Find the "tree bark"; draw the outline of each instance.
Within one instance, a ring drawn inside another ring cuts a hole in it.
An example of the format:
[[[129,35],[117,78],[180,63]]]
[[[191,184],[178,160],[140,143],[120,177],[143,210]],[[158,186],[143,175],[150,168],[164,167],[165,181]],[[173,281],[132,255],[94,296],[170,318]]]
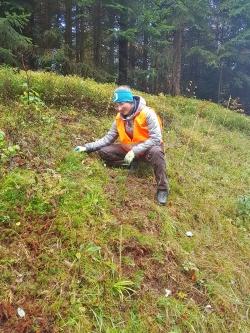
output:
[[[41,14],[42,22],[42,30],[44,31],[49,30],[50,26],[49,13],[49,1],[47,0],[43,0],[41,4],[42,6]]]
[[[217,96],[217,102],[220,103],[221,101],[221,92],[222,88],[223,76],[223,64],[220,64],[219,71],[218,89]]]
[[[78,5],[76,5],[76,11],[75,28],[76,37],[75,54],[75,58],[77,63],[79,62],[80,58],[80,50],[79,52],[80,44],[80,37],[81,33],[80,28],[80,21],[79,17],[80,13],[80,10]]]
[[[65,0],[65,26],[66,24],[65,31],[65,43],[70,47],[68,48],[72,48],[72,0]]]
[[[171,90],[170,92],[172,96],[180,95],[181,91],[180,90],[181,68],[182,45],[183,30],[182,27],[174,32],[173,47],[173,60],[172,77]]]
[[[39,32],[37,35],[36,41],[38,42],[43,49],[47,49],[49,47],[46,39],[43,38],[44,36],[45,31],[49,30],[51,27],[51,23],[50,4],[49,0],[43,0],[38,3],[34,3],[34,23],[37,23]]]
[[[121,85],[127,84],[128,76],[128,41],[126,37],[120,34],[118,43],[119,47],[119,67],[118,72],[119,70],[118,77],[118,83]],[[127,30],[128,26],[128,8],[126,7],[126,9],[121,13],[119,22],[120,28],[120,32],[123,32]],[[124,6],[126,6],[126,1],[125,3],[124,1]]]
[[[76,8],[76,61],[79,62],[83,62],[84,56],[84,19],[83,15],[84,13],[84,9],[80,6],[77,5]]]
[[[95,66],[99,67],[101,63],[101,34],[102,36],[101,29],[101,16],[102,4],[101,0],[96,0],[96,1],[93,8],[93,59]]]
[[[84,38],[85,26],[84,11],[83,7],[80,12],[81,12],[80,25],[80,37],[79,44],[80,42],[79,52],[80,62],[82,62],[84,61],[85,53],[85,42]]]
[[[143,91],[147,91],[148,89],[148,83],[147,74],[149,62],[148,55],[148,47],[149,39],[147,31],[144,31],[143,38],[143,55],[142,64],[142,68],[145,74],[144,73],[143,78],[141,83],[141,87]]]
[[[129,82],[127,82],[131,85],[135,85],[134,84],[136,80],[135,74],[136,62],[136,50],[134,42],[130,42],[128,46],[128,72]]]

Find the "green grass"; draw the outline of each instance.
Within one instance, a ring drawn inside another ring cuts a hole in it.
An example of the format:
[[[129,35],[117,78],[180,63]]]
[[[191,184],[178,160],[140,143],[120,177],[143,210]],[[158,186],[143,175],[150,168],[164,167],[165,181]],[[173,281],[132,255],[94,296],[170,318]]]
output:
[[[5,133],[4,149],[17,145],[21,148],[0,161],[1,180],[0,189],[0,318],[5,318],[1,324],[4,332],[18,332],[24,323],[30,332],[128,333],[147,332],[154,333],[225,332],[246,333],[250,330],[248,314],[250,304],[249,291],[249,218],[250,158],[249,143],[250,123],[248,118],[231,112],[209,102],[177,97],[144,95],[152,106],[158,109],[164,119],[164,136],[171,192],[168,207],[159,207],[154,201],[155,188],[152,170],[142,165],[134,175],[125,170],[105,167],[96,154],[75,154],[72,147],[102,136],[113,122],[113,110],[108,107],[113,87],[74,77],[61,77],[46,73],[31,73],[32,88],[39,93],[47,107],[19,104],[26,76],[7,69],[0,69],[1,105],[0,130]],[[20,319],[15,315],[18,305],[26,311],[26,319]],[[164,289],[170,289],[173,293],[166,298]],[[193,231],[193,238],[186,237],[186,231]]]

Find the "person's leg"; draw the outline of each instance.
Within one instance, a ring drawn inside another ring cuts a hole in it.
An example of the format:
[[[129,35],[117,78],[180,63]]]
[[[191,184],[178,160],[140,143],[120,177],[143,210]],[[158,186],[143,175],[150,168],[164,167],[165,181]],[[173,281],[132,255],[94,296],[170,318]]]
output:
[[[160,204],[166,204],[169,191],[169,187],[166,172],[166,166],[165,157],[163,149],[163,147],[159,146],[153,146],[153,147],[147,150],[144,156],[145,160],[149,162],[152,166],[153,167],[156,180],[157,184],[157,199]]]
[[[110,166],[120,166],[124,164],[124,158],[127,152],[122,146],[121,144],[111,144],[100,149],[98,152],[101,158]]]

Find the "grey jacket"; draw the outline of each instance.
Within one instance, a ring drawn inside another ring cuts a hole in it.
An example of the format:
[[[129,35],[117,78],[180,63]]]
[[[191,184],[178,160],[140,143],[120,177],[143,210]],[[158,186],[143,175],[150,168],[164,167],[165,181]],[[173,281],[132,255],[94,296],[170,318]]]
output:
[[[162,142],[162,135],[160,125],[156,113],[150,108],[146,106],[146,102],[143,98],[138,96],[134,96],[134,101],[135,107],[133,112],[131,116],[124,118],[120,113],[120,115],[125,122],[125,127],[127,132],[133,132],[133,124],[134,118],[141,112],[142,108],[146,114],[146,118],[149,131],[149,139],[143,142],[137,144],[132,147],[133,152],[137,155],[143,153],[148,149],[155,145],[160,146]],[[109,131],[105,136],[98,140],[84,145],[88,151],[86,152],[91,152],[96,151],[115,142],[118,139],[119,135],[117,130],[116,121],[114,121]]]

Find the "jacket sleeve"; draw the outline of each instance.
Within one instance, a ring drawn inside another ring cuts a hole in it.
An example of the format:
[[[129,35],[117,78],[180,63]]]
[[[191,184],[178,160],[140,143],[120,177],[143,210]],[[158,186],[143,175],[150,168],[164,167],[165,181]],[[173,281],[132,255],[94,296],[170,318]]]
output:
[[[160,146],[162,142],[162,133],[160,125],[158,118],[156,114],[153,110],[149,108],[146,108],[142,111],[146,112],[146,119],[148,127],[149,133],[149,138],[145,141],[133,147],[133,149],[132,149],[136,156],[137,155],[143,153],[148,149],[155,145]]]
[[[109,145],[115,141],[118,137],[118,133],[117,129],[116,122],[114,121],[110,129],[106,135],[100,139],[99,139],[96,141],[90,143],[86,143],[84,146],[86,147],[87,151],[87,152],[91,152],[96,151],[100,149],[105,146]]]

